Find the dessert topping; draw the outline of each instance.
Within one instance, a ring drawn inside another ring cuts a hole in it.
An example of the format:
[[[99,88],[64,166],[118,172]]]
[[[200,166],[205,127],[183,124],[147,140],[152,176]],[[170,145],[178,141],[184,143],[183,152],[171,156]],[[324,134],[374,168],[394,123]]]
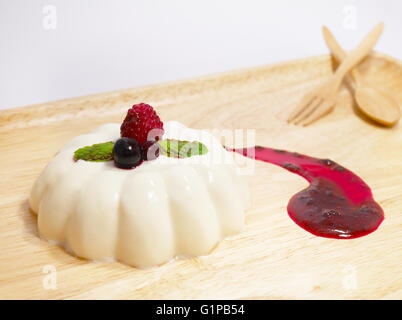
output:
[[[118,139],[114,145],[113,150],[113,156],[116,166],[120,168],[126,169],[130,169],[139,165],[142,161],[142,155],[141,151],[142,151],[140,146],[136,140],[132,138],[123,137],[123,138]]]
[[[121,137],[134,138],[141,145],[145,144],[149,140],[154,140],[156,141],[162,138],[164,132],[163,127],[163,123],[153,108],[149,105],[144,103],[133,105],[132,109],[129,109],[125,118],[120,128]],[[153,137],[149,137],[153,133]],[[151,134],[150,132],[153,130]]]

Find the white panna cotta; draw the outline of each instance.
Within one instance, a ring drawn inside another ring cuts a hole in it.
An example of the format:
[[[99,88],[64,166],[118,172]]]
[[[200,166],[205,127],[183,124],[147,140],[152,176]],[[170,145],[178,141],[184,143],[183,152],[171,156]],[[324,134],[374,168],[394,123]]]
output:
[[[129,170],[117,168],[113,161],[103,162],[75,161],[73,155],[78,148],[108,141],[115,141],[120,138],[120,125],[112,123],[103,125],[91,133],[75,137],[63,147],[44,170],[34,185],[30,197],[30,207],[38,216],[38,226],[41,237],[61,245],[77,256],[97,261],[116,260],[137,267],[144,267],[162,264],[178,255],[195,256],[209,253],[220,240],[227,236],[238,233],[244,225],[244,212],[249,205],[249,192],[244,176],[239,175],[231,152],[224,149],[217,139],[205,131],[190,129],[179,123],[171,121],[164,124],[165,132],[163,138],[202,142],[209,149],[206,154],[182,159],[172,158],[161,155],[155,160],[145,161],[137,167]]]

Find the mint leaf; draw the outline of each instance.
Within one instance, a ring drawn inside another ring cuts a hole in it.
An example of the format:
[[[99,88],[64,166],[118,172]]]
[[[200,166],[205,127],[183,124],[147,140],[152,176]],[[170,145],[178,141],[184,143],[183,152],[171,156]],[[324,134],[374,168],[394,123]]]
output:
[[[181,158],[186,158],[197,155],[202,155],[207,153],[208,151],[207,147],[203,144],[201,142],[195,141],[192,142],[172,139],[167,139],[163,140],[159,140],[158,143],[160,146],[160,153],[168,157]]]
[[[168,157],[179,158],[187,158],[193,156],[206,154],[208,150],[206,146],[200,142],[196,141],[191,142],[173,139],[166,139],[164,140],[159,140],[158,143],[160,147],[160,154],[164,155]],[[113,160],[113,150],[114,142],[110,141],[110,142],[95,144],[91,146],[87,146],[77,149],[74,153],[74,159],[77,160],[81,159],[87,161],[97,162],[101,162]]]
[[[110,142],[101,143],[92,145],[93,146],[87,146],[77,149],[74,153],[74,159],[76,160],[81,159],[87,161],[98,162],[109,161],[113,159],[113,150],[114,142],[110,141]]]

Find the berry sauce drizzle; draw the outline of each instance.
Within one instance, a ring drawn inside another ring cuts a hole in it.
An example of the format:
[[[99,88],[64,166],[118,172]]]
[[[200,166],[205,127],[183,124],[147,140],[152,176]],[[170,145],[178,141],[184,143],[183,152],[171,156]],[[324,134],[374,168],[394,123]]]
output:
[[[229,149],[247,157],[262,161],[277,165],[306,179],[311,184],[307,188],[294,195],[290,200],[287,207],[288,213],[292,220],[298,225],[309,232],[317,236],[340,239],[352,239],[366,235],[376,230],[384,219],[383,209],[374,201],[370,188],[365,182],[351,171],[328,159],[319,159],[291,152],[257,146],[253,148]]]

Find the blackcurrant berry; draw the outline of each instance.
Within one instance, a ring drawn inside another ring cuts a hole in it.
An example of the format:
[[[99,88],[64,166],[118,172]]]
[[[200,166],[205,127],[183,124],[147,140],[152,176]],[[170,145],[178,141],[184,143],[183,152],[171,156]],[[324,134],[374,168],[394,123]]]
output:
[[[141,147],[142,149],[142,156],[143,160],[153,160],[159,157],[160,150],[159,148],[159,144],[154,140],[153,140],[145,142]]]
[[[117,140],[114,145],[113,150],[113,155],[116,166],[120,168],[129,169],[138,166],[142,161],[142,156],[141,147],[135,139],[131,138],[124,137]]]

